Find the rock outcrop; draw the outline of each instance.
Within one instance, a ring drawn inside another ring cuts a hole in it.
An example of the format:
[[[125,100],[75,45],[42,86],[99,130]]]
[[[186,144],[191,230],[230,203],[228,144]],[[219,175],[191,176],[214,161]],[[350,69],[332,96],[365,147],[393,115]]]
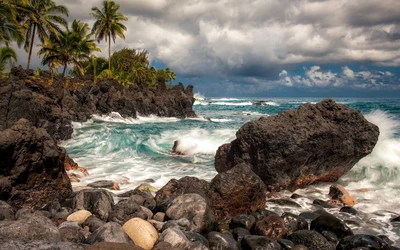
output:
[[[124,117],[135,117],[139,114],[144,116],[153,115],[168,117],[196,117],[192,107],[195,100],[193,96],[193,86],[189,85],[186,89],[181,83],[171,88],[167,88],[164,82],[160,82],[157,88],[153,89],[136,86],[124,87],[114,79],[101,79],[95,84],[91,81],[78,78],[51,77],[44,72],[41,76],[35,76],[32,70],[25,70],[20,67],[15,67],[8,78],[0,79],[0,131],[9,128],[22,117],[28,120],[35,126],[45,128],[52,137],[57,140],[69,139],[73,131],[70,121],[86,121],[94,114],[108,114],[112,112],[117,112]]]
[[[27,119],[22,119],[9,129],[0,132],[0,177],[4,183],[8,183],[9,187],[1,189],[0,197],[15,207],[20,207],[39,208],[51,202],[55,199],[62,201],[72,193],[71,185],[68,177],[64,169],[65,150],[57,146],[56,143],[43,128],[34,128]]]
[[[285,111],[275,116],[267,117],[262,117],[258,120],[249,122],[240,128],[236,134],[236,139],[230,143],[222,145],[218,150],[215,157],[215,168],[220,173],[228,170],[241,163],[250,164],[254,172],[261,177],[269,190],[277,191],[283,189],[289,189],[293,190],[305,187],[316,182],[334,182],[347,172],[363,157],[371,153],[378,139],[379,133],[378,127],[368,122],[360,112],[336,103],[332,100],[328,99],[314,105],[308,103],[301,106],[296,110]]]

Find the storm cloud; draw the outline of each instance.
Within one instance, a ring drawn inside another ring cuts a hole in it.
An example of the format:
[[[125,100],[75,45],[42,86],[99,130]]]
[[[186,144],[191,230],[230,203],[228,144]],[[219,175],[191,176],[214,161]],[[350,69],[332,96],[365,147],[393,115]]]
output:
[[[346,81],[335,80],[335,76],[321,71],[315,66],[309,66],[299,78],[290,73],[292,69],[299,70],[299,65],[320,65],[331,64],[342,65],[357,64],[387,66],[400,66],[400,1],[396,0],[256,0],[184,0],[180,1],[170,0],[114,0],[121,6],[120,11],[129,18],[125,40],[118,39],[113,47],[114,51],[123,47],[146,49],[150,54],[151,59],[163,62],[180,76],[193,79],[207,77],[223,84],[225,82],[247,84],[257,88],[268,89],[272,86],[281,87],[306,86],[309,78],[311,86],[322,86],[343,87]],[[70,9],[70,20],[77,19],[94,23],[89,13],[92,6],[100,7],[102,1],[72,0],[54,0],[58,4],[63,4]],[[106,56],[106,43],[102,42],[100,46]],[[356,72],[352,80],[359,79]],[[291,82],[284,82],[285,77]]]

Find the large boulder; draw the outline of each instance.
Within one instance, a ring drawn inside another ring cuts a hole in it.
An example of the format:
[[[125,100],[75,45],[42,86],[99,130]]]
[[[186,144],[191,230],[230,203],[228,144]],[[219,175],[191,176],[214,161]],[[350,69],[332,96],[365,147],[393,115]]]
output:
[[[0,132],[0,176],[2,180],[7,179],[12,188],[1,189],[0,197],[15,207],[20,207],[39,208],[55,200],[62,201],[72,193],[72,187],[64,168],[65,149],[58,147],[56,143],[43,128],[34,128],[29,121],[25,119],[20,119],[16,124],[9,129]]]
[[[77,193],[76,194],[73,199],[72,204],[73,209],[82,210],[87,210],[101,219],[105,221],[107,220],[112,210],[114,202],[113,198],[111,193],[105,190],[101,189],[89,189],[85,190],[82,190]]]
[[[239,164],[234,168],[222,173],[218,174],[211,180],[210,187],[210,194],[212,207],[216,216],[219,221],[231,218],[237,215],[245,213],[250,213],[265,207],[266,195],[264,183],[250,168],[247,164]]]
[[[328,99],[313,105],[309,103],[301,105],[298,109],[285,111],[275,116],[263,117],[256,121],[248,122],[237,131],[235,140],[228,144],[222,145],[217,151],[215,158],[215,168],[220,173],[228,170],[240,163],[246,163],[250,165],[255,173],[260,176],[270,190],[279,190],[287,188],[293,190],[304,187],[316,182],[334,182],[347,172],[362,158],[370,153],[378,140],[379,128],[367,121],[360,112],[336,103],[332,100]]]
[[[214,214],[204,198],[198,194],[192,194],[184,194],[174,199],[167,210],[166,214],[168,218],[174,220],[178,220],[183,218],[187,219],[190,223],[187,228],[188,231],[200,233],[206,232],[213,228],[215,222],[215,218]]]
[[[58,229],[50,219],[44,216],[37,214],[33,214],[30,216],[24,216],[18,220],[14,221],[0,221],[0,235],[7,237],[11,239],[30,240],[38,240],[59,241],[61,240],[61,236]]]

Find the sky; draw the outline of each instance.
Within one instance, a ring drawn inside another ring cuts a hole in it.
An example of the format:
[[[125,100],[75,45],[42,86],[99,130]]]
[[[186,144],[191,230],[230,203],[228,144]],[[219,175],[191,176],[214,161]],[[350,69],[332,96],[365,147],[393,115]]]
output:
[[[130,19],[124,23],[127,27],[125,40],[118,38],[112,46],[112,52],[123,48],[146,49],[149,53],[153,65],[157,68],[168,67],[177,74],[177,79],[186,85],[190,84],[194,85],[194,91],[206,96],[233,97],[237,96],[272,97],[400,97],[400,0],[394,0],[179,0],[114,0],[121,6],[119,11]],[[101,0],[54,0],[58,4],[65,5],[69,10],[69,20],[79,19],[92,25],[94,21],[90,13],[93,6],[101,8]],[[25,65],[27,55],[19,51],[19,63]],[[105,41],[98,44],[107,58],[107,45]],[[33,61],[32,69],[40,66],[40,59],[36,57]]]

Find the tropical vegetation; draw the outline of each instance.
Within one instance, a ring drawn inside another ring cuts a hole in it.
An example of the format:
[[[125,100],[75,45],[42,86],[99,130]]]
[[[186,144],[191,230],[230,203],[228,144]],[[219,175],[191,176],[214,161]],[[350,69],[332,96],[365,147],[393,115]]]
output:
[[[149,55],[146,50],[138,50],[130,48],[125,48],[111,53],[111,41],[115,42],[118,37],[125,39],[124,33],[128,28],[122,23],[129,19],[119,12],[120,5],[111,0],[104,0],[100,8],[92,6],[90,14],[94,17],[95,21],[92,27],[79,20],[74,20],[69,26],[67,18],[69,11],[65,6],[56,4],[54,0],[0,0],[0,78],[6,76],[7,61],[10,69],[17,59],[17,54],[10,44],[13,43],[24,48],[27,53],[27,70],[31,65],[31,61],[34,45],[39,47],[37,56],[41,58],[42,65],[47,67],[52,75],[56,74],[61,67],[62,76],[68,74],[74,77],[90,77],[95,83],[100,78],[114,78],[125,86],[133,85],[155,87],[160,81],[169,83],[175,80],[175,74],[169,68],[157,69],[150,64]],[[97,44],[104,40],[108,43],[108,58],[96,56],[95,52],[101,52]],[[41,72],[40,68],[35,72]]]

